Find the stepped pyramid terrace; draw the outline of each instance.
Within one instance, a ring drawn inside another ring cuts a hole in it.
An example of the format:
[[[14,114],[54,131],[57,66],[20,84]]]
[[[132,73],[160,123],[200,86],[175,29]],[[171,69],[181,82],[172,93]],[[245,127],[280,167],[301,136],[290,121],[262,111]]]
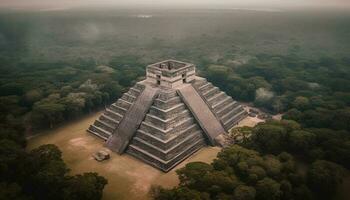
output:
[[[108,107],[100,117],[89,127],[88,131],[106,141],[106,146],[113,151],[120,154],[127,153],[163,171],[167,172],[192,154],[206,145],[213,145],[223,146],[225,141],[225,134],[235,125],[248,115],[241,105],[205,79],[195,75],[195,65],[175,60],[167,60],[154,64],[148,65],[146,71],[146,79],[137,83],[132,87],[119,99]]]

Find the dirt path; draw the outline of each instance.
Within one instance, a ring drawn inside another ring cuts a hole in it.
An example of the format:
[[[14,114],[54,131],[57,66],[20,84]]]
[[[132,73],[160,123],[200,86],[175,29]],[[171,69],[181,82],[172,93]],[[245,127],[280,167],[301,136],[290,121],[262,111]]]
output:
[[[220,150],[218,147],[208,147],[204,148],[193,155],[178,166],[166,174],[126,154],[120,156],[111,152],[111,159],[100,163],[95,161],[91,156],[91,154],[103,148],[104,143],[102,140],[87,133],[86,130],[91,123],[102,113],[98,112],[90,115],[82,119],[65,125],[54,130],[44,132],[41,134],[28,140],[28,150],[44,144],[54,144],[58,146],[63,153],[63,158],[73,174],[94,171],[107,178],[109,182],[104,191],[103,199],[107,200],[124,199],[132,200],[141,199],[148,199],[148,191],[151,185],[161,185],[165,187],[171,187],[177,185],[178,181],[175,170],[184,166],[186,163],[196,161],[211,162]]]

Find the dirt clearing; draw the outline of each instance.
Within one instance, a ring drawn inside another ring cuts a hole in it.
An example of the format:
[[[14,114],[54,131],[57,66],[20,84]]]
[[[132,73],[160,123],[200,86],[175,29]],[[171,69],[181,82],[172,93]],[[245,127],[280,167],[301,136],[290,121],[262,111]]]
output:
[[[96,172],[108,179],[108,185],[104,188],[103,200],[128,199],[128,200],[145,199],[149,199],[148,195],[148,191],[151,185],[161,185],[164,187],[172,187],[178,185],[178,179],[176,175],[175,170],[182,167],[188,162],[199,161],[210,163],[221,149],[217,147],[206,147],[191,156],[174,169],[167,173],[162,172],[128,155],[119,155],[113,152],[109,161],[97,162],[92,158],[92,154],[104,148],[104,142],[100,139],[86,132],[87,129],[102,112],[98,112],[53,130],[44,132],[37,136],[33,137],[28,140],[28,149],[32,149],[44,144],[54,144],[58,146],[63,153],[63,158],[70,169],[72,174],[87,172]]]

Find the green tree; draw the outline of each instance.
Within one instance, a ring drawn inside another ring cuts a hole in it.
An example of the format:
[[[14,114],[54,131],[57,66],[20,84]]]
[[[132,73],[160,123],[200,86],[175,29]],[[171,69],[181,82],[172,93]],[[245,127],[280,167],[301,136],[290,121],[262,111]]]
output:
[[[284,127],[276,125],[267,124],[263,124],[256,127],[253,131],[252,139],[254,142],[262,152],[273,153],[278,153],[282,151],[285,148],[286,144],[287,135],[287,131]]]
[[[41,91],[37,89],[33,89],[31,90],[26,92],[24,96],[24,98],[25,102],[29,105],[31,105],[37,101],[38,101],[42,98],[43,94],[42,96],[42,91]]]
[[[280,184],[274,180],[270,178],[264,178],[264,179],[257,182],[256,189],[257,193],[256,194],[256,199],[261,200],[267,200],[267,199],[271,200],[275,200],[280,199],[281,195]]]
[[[335,192],[337,187],[342,181],[342,180],[344,173],[344,169],[340,166],[332,162],[327,161],[323,160],[318,160],[313,163],[312,164],[308,172],[308,182],[313,191],[317,194],[318,198],[323,199],[329,199]]]
[[[30,200],[31,198],[22,193],[22,188],[17,184],[16,183],[12,183],[0,182],[0,200]]]
[[[107,180],[96,173],[85,173],[82,175],[78,175],[71,177],[70,176],[66,182],[65,189],[63,189],[63,199],[68,200],[98,200],[102,198],[102,193],[103,189],[107,183]]]
[[[17,179],[17,175],[18,177],[17,170],[21,168],[22,163],[25,159],[26,155],[25,151],[17,144],[11,140],[6,139],[2,139],[1,141],[0,139],[0,182],[3,181],[7,181],[11,182]]]
[[[254,187],[252,187],[244,185],[241,185],[237,187],[236,188],[234,191],[234,198],[238,200],[253,200],[255,199],[256,191]]]
[[[293,189],[293,196],[295,200],[312,200],[314,199],[314,195],[313,194],[310,190],[306,185],[302,185],[300,186],[299,186]]]
[[[283,119],[292,120],[300,122],[302,120],[303,114],[303,113],[298,110],[294,108],[293,108],[289,110],[283,115]]]
[[[217,65],[212,65],[207,68],[207,74],[209,79],[215,83],[220,86],[224,86],[228,78],[229,72],[229,68],[225,67],[227,66]]]
[[[187,185],[191,187],[198,188],[203,186],[200,184],[200,180],[207,174],[211,172],[213,169],[211,165],[201,162],[192,162],[187,164],[186,165],[185,167],[178,170],[176,172],[178,176],[180,181],[180,185]]]
[[[237,145],[232,145],[224,150],[224,151],[219,152],[217,156],[217,159],[214,160],[212,164],[215,170],[224,170],[228,167],[232,167],[233,168],[238,169],[238,163],[246,161],[249,159],[253,162],[259,160],[259,153],[255,151],[247,149]]]
[[[49,143],[48,145],[44,145],[32,150],[30,153],[30,160],[28,166],[33,169],[31,174],[25,179],[26,185],[26,191],[31,192],[36,199],[56,199],[58,200],[62,198],[62,191],[65,186],[65,175],[69,170],[63,161],[61,156],[62,154],[58,147]]]
[[[101,89],[101,91],[107,93],[109,96],[109,101],[113,101],[117,99],[117,98],[121,96],[122,92],[122,86],[120,86],[118,82],[114,81],[109,82],[105,83]]]
[[[185,200],[210,200],[210,199],[209,195],[205,193],[201,193],[195,190],[192,190],[186,187],[180,187],[169,190],[161,188],[157,188],[151,193],[153,193],[152,196],[153,196],[155,200],[180,200],[178,199]]]
[[[301,130],[294,130],[296,131],[292,131],[289,135],[289,141],[290,141],[289,145],[292,151],[301,153],[306,152],[307,152],[313,147],[316,142],[316,135],[310,132],[305,131]]]
[[[32,114],[34,117],[34,119],[40,119],[47,122],[48,123],[50,128],[54,128],[52,127],[57,123],[62,121],[63,119],[63,112],[65,111],[65,107],[63,104],[57,103],[43,102],[39,102],[34,105]]]

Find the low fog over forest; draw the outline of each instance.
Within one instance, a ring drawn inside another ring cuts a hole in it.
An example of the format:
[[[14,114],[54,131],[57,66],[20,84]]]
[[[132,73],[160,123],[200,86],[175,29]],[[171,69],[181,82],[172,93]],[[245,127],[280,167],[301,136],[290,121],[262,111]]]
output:
[[[346,0],[310,0],[306,1],[302,0],[247,0],[243,1],[237,0],[176,0],[178,1],[170,0],[101,0],[60,0],[62,1],[52,0],[43,1],[37,0],[3,0],[0,6],[3,7],[16,7],[29,8],[48,7],[52,8],[67,7],[86,7],[107,6],[135,8],[149,7],[158,7],[169,8],[173,7],[194,8],[202,8],[206,7],[211,9],[216,8],[248,7],[257,8],[272,8],[276,7],[285,8],[318,8],[323,7],[328,9],[334,7],[340,8],[349,7],[350,3]]]

